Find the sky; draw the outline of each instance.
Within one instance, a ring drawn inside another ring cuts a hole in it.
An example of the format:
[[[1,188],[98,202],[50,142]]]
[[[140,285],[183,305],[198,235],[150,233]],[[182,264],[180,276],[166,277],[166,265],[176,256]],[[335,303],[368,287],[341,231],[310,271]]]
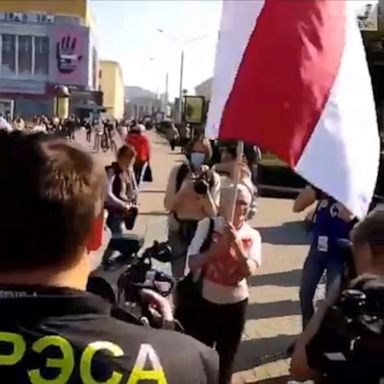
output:
[[[169,90],[170,98],[177,97],[179,87],[181,50],[184,45],[185,56],[183,88],[188,90],[190,94],[194,92],[194,87],[213,75],[215,52],[220,20],[222,3],[218,0],[91,0],[91,5],[96,21],[97,27],[96,34],[98,39],[100,59],[117,60],[122,66],[125,85],[136,85],[162,94],[165,90],[166,76],[169,72]],[[163,34],[157,30],[164,30]]]

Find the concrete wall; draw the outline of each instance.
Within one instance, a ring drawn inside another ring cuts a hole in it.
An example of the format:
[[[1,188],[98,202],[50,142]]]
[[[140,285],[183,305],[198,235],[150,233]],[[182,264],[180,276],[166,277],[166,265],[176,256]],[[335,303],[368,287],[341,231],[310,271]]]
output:
[[[197,96],[204,96],[208,101],[211,97],[211,90],[213,79],[214,78],[211,78],[207,80],[200,84],[195,87],[195,92]]]
[[[88,83],[89,89],[93,90],[98,91],[100,87],[99,80],[99,69],[100,71],[99,59],[98,46],[99,46],[96,32],[92,29],[90,29],[89,38],[88,53],[89,57],[88,66]]]
[[[100,72],[101,70],[100,83],[101,90],[103,93],[103,106],[107,108],[106,114],[117,119],[123,118],[124,114],[124,100],[125,96],[124,83],[121,67],[120,67],[119,63],[112,61],[100,61]]]

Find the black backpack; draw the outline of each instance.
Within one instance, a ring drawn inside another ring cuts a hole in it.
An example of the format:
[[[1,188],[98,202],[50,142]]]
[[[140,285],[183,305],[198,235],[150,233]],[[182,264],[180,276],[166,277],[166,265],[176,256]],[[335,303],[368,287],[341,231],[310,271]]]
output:
[[[346,290],[341,293],[337,301],[326,313],[319,330],[307,346],[307,353],[309,365],[321,374],[321,383],[346,383],[379,384],[384,377],[384,279],[376,277],[365,277],[357,280]]]
[[[199,326],[197,324],[198,314],[201,308],[202,296],[203,274],[203,270],[197,280],[195,280],[194,272],[189,272],[184,278],[177,283],[174,296],[175,302],[175,318],[180,322],[187,334],[193,334],[195,328]],[[200,249],[200,253],[206,252],[211,245],[215,226],[215,218],[209,218],[209,225],[207,233],[203,243]]]
[[[187,176],[190,171],[191,173],[191,169],[188,163],[185,163],[181,164],[178,170],[176,175],[175,192],[177,193],[180,189],[182,185],[183,182]],[[214,185],[214,177],[212,176],[213,177],[209,177],[208,184],[209,182],[209,187],[211,190]]]

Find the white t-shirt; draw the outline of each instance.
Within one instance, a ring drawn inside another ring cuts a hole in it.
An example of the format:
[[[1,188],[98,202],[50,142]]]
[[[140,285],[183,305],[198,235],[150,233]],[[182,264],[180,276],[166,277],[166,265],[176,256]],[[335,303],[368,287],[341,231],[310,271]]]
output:
[[[95,130],[96,134],[101,135],[103,134],[103,126],[102,124],[98,124],[95,126]]]
[[[14,129],[12,129],[12,125],[8,123],[8,122],[5,118],[1,117],[0,118],[0,128],[1,130],[5,130],[9,132],[10,132]]]
[[[230,304],[242,301],[248,298],[249,294],[247,281],[245,278],[238,282],[236,286],[227,286],[216,283],[206,278],[203,278],[203,287],[202,294],[205,299],[213,303],[220,304]],[[248,258],[249,258],[255,261],[258,266],[261,266],[262,258],[262,251],[261,247],[262,241],[260,233],[251,227],[245,222],[238,232],[239,239],[245,240],[246,239],[250,241],[250,247],[246,250]],[[199,223],[194,237],[188,249],[187,255],[188,259],[193,256],[198,255],[203,244],[208,235],[210,222],[210,219],[202,219]],[[223,231],[224,219],[219,217],[214,219],[214,232],[221,234]]]
[[[41,124],[43,125],[35,125],[32,130],[33,133],[39,133],[46,132],[46,128],[45,125]]]

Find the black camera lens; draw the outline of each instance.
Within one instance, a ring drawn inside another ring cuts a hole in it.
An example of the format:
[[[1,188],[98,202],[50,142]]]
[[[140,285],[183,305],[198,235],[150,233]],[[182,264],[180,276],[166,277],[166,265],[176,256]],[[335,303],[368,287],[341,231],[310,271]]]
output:
[[[195,180],[193,187],[194,191],[199,195],[205,195],[207,194],[209,190],[209,186],[207,182],[204,180],[199,179],[201,180]]]
[[[343,292],[340,299],[340,306],[345,314],[351,318],[357,317],[361,310],[365,307],[367,298],[364,292],[354,289],[350,289]]]

